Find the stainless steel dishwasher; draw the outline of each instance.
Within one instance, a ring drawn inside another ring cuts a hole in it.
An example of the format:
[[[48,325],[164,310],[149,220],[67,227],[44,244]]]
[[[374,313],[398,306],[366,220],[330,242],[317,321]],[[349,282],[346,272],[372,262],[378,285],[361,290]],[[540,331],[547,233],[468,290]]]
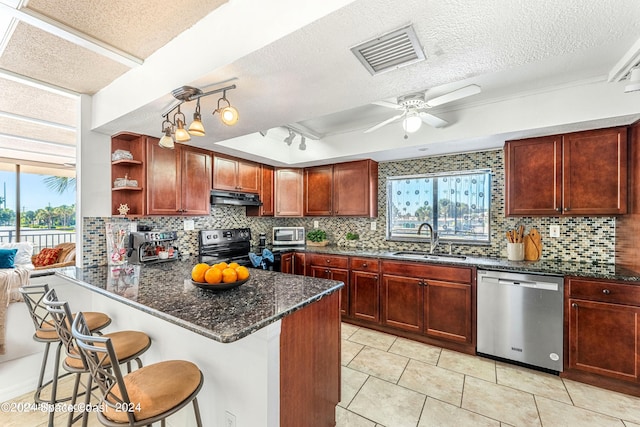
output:
[[[505,272],[477,270],[477,353],[514,361],[558,372],[563,371],[563,277],[535,275]]]

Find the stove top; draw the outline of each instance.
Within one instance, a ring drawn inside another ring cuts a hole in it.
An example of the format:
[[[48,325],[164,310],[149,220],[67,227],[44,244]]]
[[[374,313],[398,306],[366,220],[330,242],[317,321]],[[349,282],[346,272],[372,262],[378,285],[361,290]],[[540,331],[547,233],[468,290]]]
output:
[[[199,262],[205,262],[211,264],[221,262],[236,262],[241,265],[251,265],[249,255],[251,243],[251,234],[249,228],[239,228],[237,229],[223,229],[201,230],[198,237]]]

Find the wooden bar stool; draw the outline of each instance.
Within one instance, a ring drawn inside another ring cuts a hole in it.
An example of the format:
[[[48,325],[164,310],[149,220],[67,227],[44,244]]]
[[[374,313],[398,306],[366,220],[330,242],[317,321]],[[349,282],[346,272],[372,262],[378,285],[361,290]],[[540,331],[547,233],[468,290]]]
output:
[[[74,410],[77,399],[80,380],[83,373],[89,373],[88,369],[84,364],[71,332],[71,326],[73,317],[68,302],[58,300],[55,289],[50,289],[43,299],[43,303],[47,308],[54,322],[56,330],[61,341],[65,348],[67,356],[63,362],[64,369],[70,373],[76,374],[71,402],[71,412],[69,410],[68,427],[81,418],[83,427],[87,426],[87,411],[74,418]],[[142,362],[139,357],[151,346],[151,339],[147,334],[137,331],[119,331],[102,335],[112,340],[116,356],[117,364],[126,364],[129,373],[131,370],[131,362],[136,361],[138,368],[142,368]],[[85,388],[85,408],[90,404],[92,385],[92,378],[89,374]],[[108,359],[104,368],[109,368],[113,359]]]
[[[112,364],[111,369],[105,368],[105,361],[113,360],[117,357],[112,340],[108,337],[91,336],[85,317],[79,312],[72,323],[72,334],[94,381],[99,387],[103,394],[100,404],[101,408],[97,413],[98,420],[104,425],[110,427],[130,426],[131,427],[146,426],[158,421],[164,427],[166,418],[192,402],[194,409],[197,426],[202,426],[197,397],[203,383],[203,375],[197,366],[189,361],[171,360],[148,365],[123,376],[118,364]]]
[[[34,397],[35,403],[52,403],[61,402],[70,400],[73,396],[69,396],[61,399],[57,395],[57,389],[59,376],[60,354],[62,343],[59,338],[53,321],[50,314],[42,301],[49,288],[47,284],[40,285],[26,285],[19,288],[35,327],[34,340],[45,344],[45,349],[43,357],[38,381]],[[110,317],[103,313],[97,312],[88,312],[85,318],[88,326],[91,331],[96,332],[108,326],[111,322]],[[57,344],[53,370],[53,374],[50,380],[43,384],[44,376],[48,359],[48,355],[51,344]],[[41,397],[42,392],[51,384],[51,394],[48,400]],[[53,418],[54,414],[52,411],[49,416],[49,425],[53,425]]]

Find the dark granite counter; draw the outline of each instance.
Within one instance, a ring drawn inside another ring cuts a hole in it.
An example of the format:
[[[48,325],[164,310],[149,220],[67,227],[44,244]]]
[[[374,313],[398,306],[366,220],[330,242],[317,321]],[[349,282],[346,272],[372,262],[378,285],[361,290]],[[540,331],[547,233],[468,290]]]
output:
[[[202,289],[192,284],[190,272],[197,259],[177,261],[145,266],[133,265],[118,267],[110,266],[60,269],[57,274],[91,290],[220,342],[226,343],[238,340],[338,290],[343,286],[342,282],[250,269],[251,276],[248,282],[234,289],[217,292]]]
[[[457,258],[445,258],[437,259],[418,258],[411,256],[393,255],[397,251],[362,249],[335,246],[315,247],[308,246],[303,251],[311,253],[320,253],[337,255],[370,257],[400,261],[432,263],[461,266],[470,266],[482,269],[528,273],[546,275],[571,276],[578,276],[591,278],[608,279],[635,282],[640,282],[640,273],[631,271],[612,264],[595,264],[572,262],[550,259],[542,259],[538,261],[509,261],[505,258],[496,258],[469,256],[463,259]]]

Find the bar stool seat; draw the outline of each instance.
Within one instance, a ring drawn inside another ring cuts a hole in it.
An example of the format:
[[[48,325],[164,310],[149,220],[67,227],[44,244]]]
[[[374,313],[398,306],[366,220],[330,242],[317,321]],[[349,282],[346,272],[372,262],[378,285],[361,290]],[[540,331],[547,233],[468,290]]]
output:
[[[84,362],[88,367],[92,378],[102,391],[103,395],[100,404],[101,409],[97,413],[98,421],[108,427],[128,426],[133,427],[146,426],[158,421],[165,425],[165,419],[190,403],[193,405],[197,426],[202,426],[197,397],[203,383],[203,374],[193,362],[178,360],[170,360],[149,365],[123,376],[119,365],[115,364],[109,369],[105,367],[105,361],[114,359],[116,355],[112,339],[106,336],[91,336],[83,315],[79,313],[74,320],[72,327],[72,333]]]
[[[141,354],[142,351],[148,349],[151,343],[150,337],[145,333],[138,331],[131,331],[127,330],[110,333],[101,336],[107,337],[112,340],[116,355],[118,361],[126,361]],[[81,370],[87,372],[79,353],[74,348],[64,361],[64,366],[72,369]],[[112,362],[108,359],[104,361],[107,365]]]
[[[104,313],[98,312],[84,312],[88,324],[90,329],[95,332],[104,328],[110,324],[112,320],[109,316]],[[34,335],[34,339],[38,341],[50,341],[55,342],[59,340],[59,337],[53,322],[49,321],[42,322],[41,328],[37,329]]]

